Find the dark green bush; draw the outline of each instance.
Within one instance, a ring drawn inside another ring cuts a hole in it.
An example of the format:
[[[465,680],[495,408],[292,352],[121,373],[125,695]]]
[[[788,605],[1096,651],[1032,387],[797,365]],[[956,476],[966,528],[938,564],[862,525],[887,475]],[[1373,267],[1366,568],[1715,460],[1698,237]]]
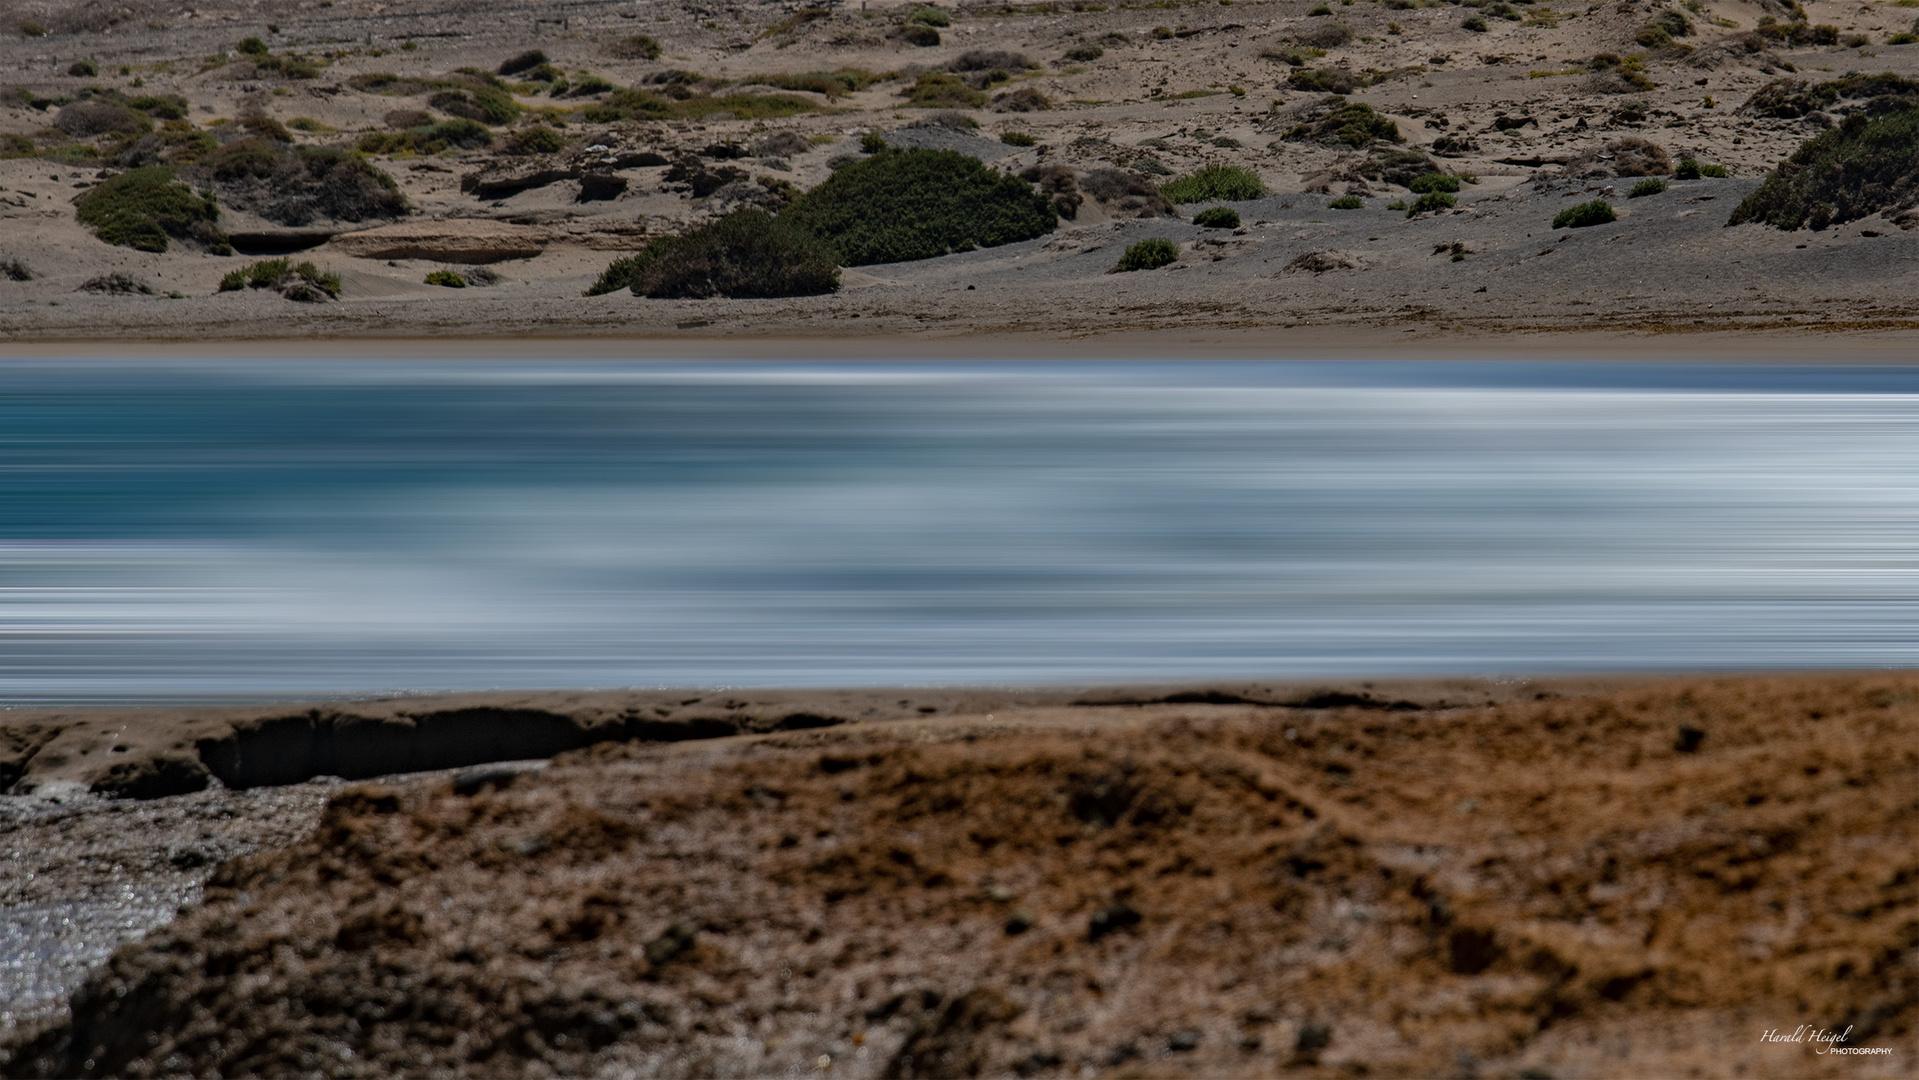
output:
[[[394,180],[353,151],[309,146],[289,147],[262,138],[237,141],[206,154],[184,172],[189,179],[213,186],[227,205],[248,210],[280,225],[301,226],[320,218],[357,222],[406,216],[408,205]]]
[[[1702,174],[1702,168],[1696,160],[1689,157],[1682,158],[1673,171],[1674,178],[1680,180],[1695,180],[1700,178]]]
[[[1484,18],[1478,15],[1474,15],[1466,18],[1462,23],[1462,28],[1472,32],[1483,33],[1488,31],[1488,23]]]
[[[532,49],[517,55],[501,63],[496,72],[501,76],[505,76],[519,74],[548,64],[549,58],[542,50]]]
[[[1434,192],[1457,193],[1460,189],[1460,180],[1457,176],[1436,172],[1428,172],[1412,179],[1407,186],[1411,191],[1422,194]]]
[[[1726,166],[1718,164],[1707,164],[1699,167],[1702,177],[1719,178],[1728,178],[1730,174]]]
[[[1328,208],[1342,210],[1354,210],[1364,208],[1364,200],[1356,195],[1345,195],[1329,201]]]
[[[194,242],[220,254],[232,250],[217,225],[218,209],[213,198],[202,196],[178,181],[172,168],[154,166],[133,169],[105,181],[84,193],[76,202],[76,218],[106,243],[157,253],[168,251],[170,238]]]
[[[266,56],[271,51],[264,41],[258,37],[246,37],[237,47],[237,51],[248,56]]]
[[[1552,228],[1579,228],[1614,222],[1617,218],[1616,212],[1605,200],[1601,199],[1579,204],[1562,211],[1554,217],[1552,224]]]
[[[1792,119],[1832,108],[1842,101],[1868,101],[1867,112],[1877,113],[1912,107],[1914,99],[1919,99],[1919,82],[1890,73],[1876,74],[1852,73],[1818,84],[1795,78],[1782,78],[1771,81],[1752,94],[1741,109],[1759,116]]]
[[[1220,164],[1206,166],[1189,175],[1178,178],[1160,187],[1160,193],[1173,203],[1189,203],[1207,201],[1241,201],[1259,198],[1267,193],[1257,174],[1249,168]]]
[[[1029,133],[1013,131],[1007,131],[1000,134],[1000,140],[1003,144],[1018,147],[1031,147],[1037,145],[1038,139]]]
[[[1090,62],[1103,58],[1104,50],[1100,45],[1082,44],[1069,49],[1065,54],[1065,59],[1076,62]]]
[[[506,153],[517,155],[531,155],[555,153],[563,149],[568,141],[565,135],[552,128],[541,125],[520,130],[512,135],[504,148]]]
[[[641,272],[655,261],[659,255],[675,238],[671,237],[660,237],[653,240],[637,254],[615,260],[604,270],[598,280],[584,292],[584,296],[597,296],[633,288],[640,278]]]
[[[1456,205],[1456,198],[1453,194],[1442,191],[1432,191],[1422,195],[1407,208],[1405,217],[1410,218],[1422,213],[1453,209]]]
[[[950,15],[944,10],[936,6],[927,5],[917,9],[907,16],[905,22],[943,28],[951,25]]]
[[[835,291],[839,285],[839,271],[829,245],[795,223],[755,209],[741,209],[680,236],[657,242],[639,255],[630,273],[633,294],[655,299],[764,298],[818,295]]]
[[[1364,103],[1355,103],[1338,96],[1331,96],[1320,101],[1301,123],[1289,130],[1283,137],[1288,140],[1313,141],[1328,145],[1343,145],[1363,149],[1377,141],[1399,143],[1405,141],[1395,123]]]
[[[1241,223],[1238,213],[1230,208],[1224,207],[1212,207],[1193,215],[1192,223],[1197,226],[1208,228],[1238,228]]]
[[[437,122],[397,132],[373,132],[363,135],[357,145],[359,152],[369,154],[395,154],[399,153],[436,154],[448,149],[475,149],[490,146],[494,135],[483,125],[473,120],[455,119]]]
[[[467,282],[462,275],[454,271],[442,269],[430,272],[424,278],[424,284],[461,289],[467,287]]]
[[[1667,181],[1662,178],[1647,178],[1639,181],[1628,193],[1628,198],[1639,198],[1659,194],[1667,190],[1668,186]]]
[[[929,258],[972,247],[991,247],[1044,235],[1057,225],[1054,204],[1021,179],[993,171],[976,159],[946,150],[887,149],[837,170],[828,180],[798,198],[781,216],[822,238],[831,247],[841,265],[852,266]]]
[[[921,73],[913,85],[902,91],[909,107],[930,108],[975,108],[985,105],[989,99],[987,93],[976,89],[955,75],[942,72]]]
[[[67,70],[68,75],[74,77],[85,77],[89,78],[98,76],[98,70],[96,65],[90,61],[80,60],[71,64]]]
[[[1911,203],[1919,191],[1919,107],[1871,116],[1859,111],[1851,114],[1839,125],[1805,142],[1734,209],[1728,223],[1761,222],[1784,230],[1844,223]]]
[[[1176,262],[1180,256],[1179,246],[1169,240],[1161,238],[1151,238],[1131,244],[1109,273],[1129,272],[1154,269]]]

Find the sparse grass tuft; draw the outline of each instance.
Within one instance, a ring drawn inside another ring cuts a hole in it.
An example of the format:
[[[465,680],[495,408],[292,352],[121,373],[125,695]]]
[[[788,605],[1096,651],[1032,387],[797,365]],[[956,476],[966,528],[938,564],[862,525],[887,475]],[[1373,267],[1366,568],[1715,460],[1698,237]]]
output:
[[[436,154],[449,149],[475,149],[491,146],[494,135],[483,125],[473,120],[455,119],[435,122],[396,132],[370,132],[361,137],[356,147],[364,154]]]
[[[235,269],[224,276],[219,286],[219,292],[237,291],[243,288],[276,290],[289,299],[304,302],[315,302],[338,297],[341,291],[341,279],[337,273],[323,272],[312,262],[304,261],[296,265],[286,258],[258,261],[245,268]]]
[[[1131,272],[1156,269],[1176,262],[1180,254],[1178,245],[1169,240],[1161,238],[1150,238],[1130,245],[1109,273]]]
[[[942,72],[928,72],[920,74],[915,83],[901,92],[908,107],[925,108],[976,108],[986,105],[989,97],[984,91],[975,89],[957,76]]]
[[[1570,207],[1556,215],[1552,223],[1552,228],[1581,228],[1617,221],[1617,214],[1611,205],[1601,198]]]
[[[1209,201],[1241,201],[1260,198],[1267,192],[1257,173],[1248,168],[1221,164],[1204,166],[1195,172],[1161,186],[1160,193],[1173,203],[1187,203]]]
[[[1428,172],[1412,179],[1407,186],[1413,192],[1422,194],[1435,192],[1456,193],[1460,190],[1461,182],[1459,177],[1449,174],[1437,172]]]
[[[1346,210],[1364,209],[1365,204],[1362,198],[1356,195],[1345,195],[1332,200],[1327,204],[1329,209]]]
[[[1457,201],[1453,194],[1443,191],[1428,191],[1406,208],[1406,218],[1411,218],[1425,212],[1437,212],[1454,208]]]
[[[1659,194],[1667,190],[1668,184],[1665,179],[1655,177],[1640,180],[1628,193],[1628,198],[1639,198]]]
[[[1237,212],[1228,207],[1212,207],[1195,214],[1191,220],[1194,225],[1206,228],[1238,228],[1242,222]]]
[[[430,272],[424,278],[424,284],[461,289],[468,287],[464,277],[458,272],[443,269]]]
[[[821,111],[821,107],[812,101],[789,94],[732,94],[721,96],[695,94],[679,99],[643,90],[626,89],[615,92],[603,102],[585,107],[580,114],[591,123],[610,123],[633,120],[696,119],[724,111],[742,120],[770,119]]]
[[[1002,132],[999,137],[1001,142],[1006,145],[1025,148],[1037,145],[1038,141],[1036,137],[1029,133],[1013,131]]]
[[[122,272],[115,272],[95,276],[82,283],[76,291],[122,295],[154,295],[155,291],[147,282]]]

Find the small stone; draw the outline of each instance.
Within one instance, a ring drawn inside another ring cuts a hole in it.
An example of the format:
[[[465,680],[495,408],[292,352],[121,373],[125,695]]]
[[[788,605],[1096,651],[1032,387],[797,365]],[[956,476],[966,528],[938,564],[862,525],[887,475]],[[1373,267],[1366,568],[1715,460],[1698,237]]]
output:
[[[1015,936],[1025,933],[1035,925],[1035,918],[1026,912],[1016,912],[1004,924],[1005,934]]]
[[[1189,1030],[1175,1033],[1168,1040],[1166,1049],[1170,1052],[1187,1052],[1195,1050],[1200,1040],[1200,1032]]]

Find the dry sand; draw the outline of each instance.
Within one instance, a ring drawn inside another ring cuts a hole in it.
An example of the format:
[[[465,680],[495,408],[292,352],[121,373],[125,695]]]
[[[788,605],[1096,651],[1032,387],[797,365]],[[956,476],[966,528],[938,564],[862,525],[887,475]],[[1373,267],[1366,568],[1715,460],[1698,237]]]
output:
[[[879,1],[800,19],[785,5],[365,3],[150,2],[128,6],[46,0],[11,5],[12,21],[37,20],[48,36],[0,38],[0,132],[39,138],[56,111],[30,108],[12,90],[51,99],[89,86],[186,96],[196,126],[253,115],[314,121],[300,144],[348,145],[395,109],[424,109],[426,100],[355,90],[348,80],[376,71],[423,77],[467,66],[492,71],[505,57],[537,45],[563,70],[634,85],[673,69],[729,81],[739,93],[773,92],[753,78],[853,66],[882,73],[941,67],[969,50],[1018,51],[1039,64],[1010,83],[1051,97],[1050,111],[969,110],[980,135],[928,137],[892,79],[789,119],[597,124],[562,117],[571,146],[546,162],[486,151],[380,159],[414,206],[407,246],[343,235],[304,254],[344,277],[344,302],[307,306],[259,292],[215,293],[221,275],[252,260],[176,249],[156,256],[102,244],[73,221],[71,200],[103,171],[41,158],[0,159],[0,256],[24,260],[40,277],[0,284],[0,341],[154,341],[471,336],[715,339],[737,337],[966,339],[980,333],[1120,343],[1140,331],[1207,334],[1237,330],[1277,348],[1306,328],[1398,332],[1455,341],[1524,331],[1707,332],[1879,331],[1907,343],[1919,235],[1878,217],[1817,233],[1722,227],[1733,204],[1827,118],[1776,121],[1740,111],[1752,91],[1789,71],[1817,81],[1851,71],[1919,72],[1919,46],[1878,45],[1914,14],[1891,3],[1810,3],[1809,18],[1874,45],[1746,51],[1739,40],[1779,6],[1738,0],[1699,4],[1689,54],[1633,44],[1654,4],[1526,5],[1480,34],[1462,28],[1463,8],[1356,2],[1313,17],[1311,0],[1219,4],[958,6],[939,46],[918,49],[889,36],[907,8]],[[659,301],[579,295],[611,258],[731,205],[696,197],[654,165],[610,168],[629,187],[616,200],[580,202],[580,180],[566,178],[496,198],[461,191],[468,180],[654,152],[666,157],[788,133],[810,140],[801,151],[709,163],[810,187],[870,129],[900,140],[944,138],[1013,171],[1042,160],[1078,169],[1158,166],[1179,174],[1215,160],[1255,168],[1275,196],[1239,205],[1243,230],[1203,230],[1179,218],[1135,218],[1095,199],[1042,239],[919,262],[852,269],[835,296],[765,301]],[[1282,138],[1320,97],[1285,85],[1294,68],[1269,58],[1335,21],[1357,35],[1307,66],[1384,74],[1350,95],[1393,118],[1413,149],[1463,139],[1445,167],[1474,175],[1455,212],[1412,219],[1383,207],[1406,190],[1350,174],[1363,153]],[[1603,158],[1574,178],[1565,164],[1629,136],[1731,168],[1731,179],[1678,182],[1663,195],[1630,200]],[[256,75],[233,48],[247,34],[327,63],[313,80]],[[1597,53],[1642,54],[1654,90],[1622,94],[1580,66]],[[1106,274],[1125,244],[1153,235],[1181,243],[1181,262],[1152,273]],[[1553,233],[1552,215],[1572,201],[1604,196],[1624,212],[1616,224]],[[494,258],[501,284],[455,291],[422,284],[428,270]],[[116,270],[150,282],[156,296],[102,296],[76,291],[88,278]],[[615,43],[643,31],[664,47],[657,60],[618,58]],[[1326,210],[1333,194],[1364,190],[1367,210]],[[364,230],[366,224],[319,221],[309,239]],[[272,233],[271,223],[229,214],[229,230]],[[525,107],[576,108],[588,99],[527,97]],[[1029,150],[994,141],[1015,129],[1040,140]],[[1098,60],[1071,61],[1066,50],[1104,42]],[[76,59],[96,63],[99,77],[67,76]],[[1832,347],[1825,335],[1802,338],[1807,355]]]
[[[1902,1076],[1912,1072],[1919,987],[1913,792],[1919,763],[1919,680],[1873,674],[1329,688],[1261,687],[1009,695],[984,714],[888,720],[675,744],[615,741],[558,756],[547,769],[400,778],[333,793],[310,833],[290,841],[285,821],[314,822],[320,799],[309,794],[270,808],[281,832],[215,870],[200,904],[114,955],[38,1040],[10,1050],[9,1075],[291,1074],[700,1075]],[[1790,1037],[1802,1029],[1851,1030],[1846,1057]],[[132,834],[148,816],[120,802],[93,814]],[[206,794],[138,804],[188,817]]]

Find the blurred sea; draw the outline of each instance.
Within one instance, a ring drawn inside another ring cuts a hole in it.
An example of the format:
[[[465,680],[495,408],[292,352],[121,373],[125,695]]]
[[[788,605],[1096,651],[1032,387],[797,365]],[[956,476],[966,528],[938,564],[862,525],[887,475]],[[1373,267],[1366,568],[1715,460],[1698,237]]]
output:
[[[208,700],[485,688],[1074,682],[1327,675],[1905,665],[1919,661],[1919,369],[1524,364],[774,364],[286,362],[0,362],[0,703]]]

